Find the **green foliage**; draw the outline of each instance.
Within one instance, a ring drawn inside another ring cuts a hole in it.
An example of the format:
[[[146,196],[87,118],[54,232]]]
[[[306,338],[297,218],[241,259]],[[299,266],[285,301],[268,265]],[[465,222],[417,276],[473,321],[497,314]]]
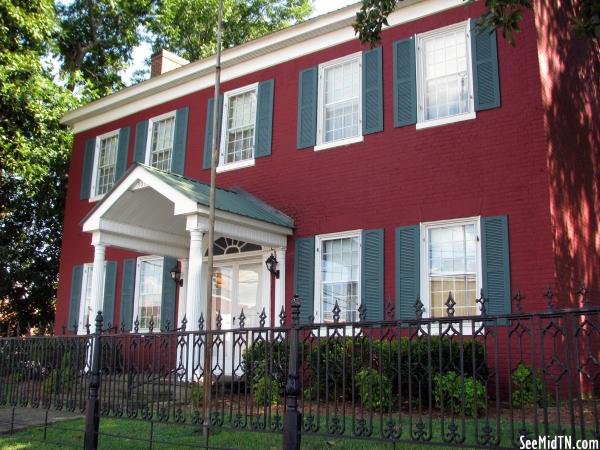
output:
[[[480,30],[492,28],[500,30],[503,36],[511,45],[515,45],[515,32],[519,32],[524,12],[533,9],[533,2],[529,0],[485,0],[486,11],[479,20],[477,24]],[[368,43],[373,47],[380,43],[382,28],[388,25],[387,18],[403,0],[363,0],[361,8],[357,14],[353,27],[361,42]],[[582,0],[575,8],[575,14],[571,19],[576,29],[591,38],[600,38],[600,24],[596,24],[594,17],[598,18],[600,14],[600,0]],[[469,3],[473,3],[477,0],[468,0]]]
[[[364,369],[357,374],[356,379],[356,383],[358,387],[362,406],[370,409],[388,411],[392,404],[392,386],[390,381],[385,374],[373,369]]]
[[[266,376],[271,377],[280,384],[284,385],[286,381],[287,368],[289,351],[288,343],[283,341],[271,341],[257,340],[243,352],[242,359],[242,366],[244,371],[250,379],[254,381]]]
[[[273,377],[265,375],[254,380],[252,387],[253,398],[257,405],[266,407],[270,405],[278,403],[279,396],[283,395],[283,384]]]
[[[187,59],[192,61],[214,54],[216,47],[216,31],[218,11],[218,0],[158,0],[156,13],[149,22],[149,31],[154,35],[153,50],[157,51],[163,48],[174,52]],[[312,3],[308,0],[224,0],[223,11],[223,48],[229,48],[281,29],[308,18],[312,10]]]
[[[540,406],[542,405],[543,381],[539,374],[534,373],[532,369],[523,363],[519,363],[511,378],[513,386],[512,389],[511,400],[513,407],[518,408],[526,406],[531,406],[535,403]],[[547,398],[552,398],[549,394]]]
[[[461,414],[464,406],[464,412],[466,416],[472,416],[486,405],[487,401],[487,392],[483,383],[469,376],[461,376],[453,371],[448,371],[443,375],[436,373],[433,378],[434,384],[434,395],[436,406],[452,412],[455,414]]]
[[[65,352],[58,366],[53,369],[48,377],[42,382],[42,391],[44,395],[59,394],[68,392],[75,382],[76,380],[78,369],[80,369],[81,365],[77,363],[76,359],[71,352]]]

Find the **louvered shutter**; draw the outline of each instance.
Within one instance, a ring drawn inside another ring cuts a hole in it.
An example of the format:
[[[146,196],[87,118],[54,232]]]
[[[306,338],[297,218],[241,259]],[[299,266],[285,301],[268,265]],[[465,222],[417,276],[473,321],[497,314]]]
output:
[[[256,125],[256,135],[255,158],[257,158],[271,155],[272,141],[273,108],[274,92],[274,80],[270,80],[259,83],[258,87],[257,98]]]
[[[121,297],[119,319],[124,329],[131,330],[133,321],[134,292],[135,284],[136,258],[124,260],[121,289]]]
[[[214,103],[214,98],[209,98],[207,105],[207,109],[205,135],[204,148],[203,169],[209,169],[211,166],[212,142],[213,123]],[[219,98],[218,114],[217,121],[218,119],[217,134],[217,148],[219,147],[219,143],[221,130],[223,99],[222,94]]]
[[[135,142],[134,149],[134,162],[144,164],[146,160],[146,152],[148,132],[149,121],[147,119],[136,124]]]
[[[483,287],[485,296],[488,298],[487,308],[488,314],[492,315],[499,314],[507,314],[511,312],[511,298],[509,252],[508,227],[507,216],[496,216],[494,217],[485,217],[481,219],[482,234],[481,239],[483,278]]]
[[[394,61],[394,127],[400,127],[417,123],[417,105],[416,82],[416,70],[415,37],[410,38],[395,42],[393,43]]]
[[[126,171],[127,167],[130,133],[130,127],[126,127],[119,130],[118,141],[118,146],[116,162],[115,169],[115,183],[119,181],[123,176]]]
[[[315,66],[301,71],[299,75],[298,117],[297,142],[297,148],[300,149],[316,146],[317,108],[318,78],[318,67]]]
[[[414,304],[420,291],[420,230],[419,225],[400,227],[396,229],[396,249],[395,253],[396,261],[396,313],[397,319],[404,320],[414,319],[416,317]]]
[[[80,307],[82,286],[83,270],[83,265],[75,265],[72,270],[70,298],[69,310],[67,328],[70,330],[74,331],[79,321],[79,313]]]
[[[470,26],[471,28],[471,50],[473,61],[473,83],[475,110],[478,111],[500,107],[500,88],[497,49],[496,29],[479,31],[476,27],[475,20],[471,20]]]
[[[383,108],[382,65],[382,48],[378,47],[363,52],[362,57],[362,122],[363,134],[368,134],[383,131]]]
[[[96,139],[92,138],[87,140],[85,144],[84,154],[84,158],[82,170],[82,175],[80,191],[80,200],[86,200],[90,198],[92,178],[93,169],[94,163],[95,151],[95,147]]]
[[[368,321],[384,320],[384,229],[362,231],[361,294],[362,301],[366,307],[366,317]]]
[[[189,110],[187,106],[176,111],[175,118],[175,130],[171,166],[171,172],[177,174],[184,175],[185,158],[187,139],[188,118]]]
[[[301,324],[305,324],[309,323],[309,318],[314,315],[314,274],[315,252],[315,241],[314,237],[306,237],[296,239],[295,244],[294,267],[294,293],[300,297],[301,303],[300,320]]]
[[[107,261],[105,265],[104,295],[103,298],[103,322],[105,327],[114,325],[114,311],[116,287],[117,265],[117,261]]]
[[[161,300],[161,312],[160,329],[164,330],[167,324],[167,322],[171,330],[175,328],[175,315],[176,293],[176,285],[172,278],[171,279],[170,270],[177,265],[177,259],[169,257],[165,257],[163,261],[162,299]]]

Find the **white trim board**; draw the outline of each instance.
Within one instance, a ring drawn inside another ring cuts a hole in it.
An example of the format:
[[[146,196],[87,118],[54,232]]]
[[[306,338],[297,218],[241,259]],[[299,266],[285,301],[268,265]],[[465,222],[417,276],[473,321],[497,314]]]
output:
[[[353,40],[357,38],[351,25],[360,6],[360,2],[354,4],[233,48],[224,51],[222,55],[222,66],[221,83],[257,71]],[[64,115],[60,122],[73,127],[75,134],[85,131],[166,102],[213,86],[215,57],[211,56],[184,66],[125,89],[72,111]],[[465,0],[404,0],[388,18],[388,22],[391,27],[417,20],[465,4]]]

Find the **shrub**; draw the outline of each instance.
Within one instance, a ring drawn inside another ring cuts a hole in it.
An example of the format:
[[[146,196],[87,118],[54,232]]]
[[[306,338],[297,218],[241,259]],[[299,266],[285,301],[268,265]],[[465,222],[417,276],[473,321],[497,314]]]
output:
[[[392,403],[392,387],[391,383],[385,374],[373,369],[364,369],[357,374],[356,379],[356,383],[358,387],[360,395],[361,403],[364,408],[371,408],[375,410],[383,409],[384,411],[389,410]]]
[[[263,376],[254,381],[253,386],[253,397],[255,402],[260,406],[266,407],[277,403],[279,396],[283,394],[282,384],[271,376]]]
[[[513,385],[511,400],[513,407],[531,406],[535,403],[541,406],[543,398],[542,395],[542,379],[539,374],[535,374],[531,368],[520,362],[511,377]],[[551,395],[548,393],[547,397],[551,402]]]
[[[460,414],[463,409],[463,398],[464,400],[464,413],[468,416],[472,416],[477,411],[484,407],[487,402],[487,393],[484,384],[470,376],[461,376],[453,371],[448,371],[443,375],[436,373],[433,378],[434,382],[434,395],[436,406],[440,408],[443,406],[445,410],[449,410],[456,414]]]
[[[43,381],[42,386],[42,393],[47,396],[53,393],[56,394],[69,391],[76,380],[78,368],[71,353],[68,350],[62,357],[58,366],[51,371],[50,376]]]
[[[271,376],[281,384],[285,383],[287,372],[288,354],[289,354],[287,341],[270,341],[258,340],[251,344],[248,348],[244,350],[242,357],[242,367],[245,374],[250,381],[255,381],[264,376]]]

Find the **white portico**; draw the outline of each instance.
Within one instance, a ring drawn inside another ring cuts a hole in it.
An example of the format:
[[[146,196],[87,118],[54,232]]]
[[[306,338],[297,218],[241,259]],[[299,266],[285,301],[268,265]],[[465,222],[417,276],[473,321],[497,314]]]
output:
[[[105,259],[105,251],[108,246],[123,248],[144,254],[176,258],[180,263],[184,284],[179,290],[177,323],[186,315],[188,330],[196,330],[201,312],[205,310],[207,273],[205,261],[207,242],[209,185],[200,182],[139,164],[132,167],[125,175],[82,221],[83,231],[91,233],[94,249],[93,276],[91,282],[91,295],[90,318],[102,309]],[[292,234],[293,222],[289,217],[243,191],[217,189],[215,234],[218,247],[215,259],[216,273],[234,283],[222,293],[217,293],[217,298],[230,296],[241,298],[248,293],[246,279],[250,278],[260,284],[251,288],[252,293],[259,296],[270,318],[284,305],[285,256],[287,237]],[[275,311],[270,311],[271,279],[263,261],[272,253],[276,254],[281,274],[275,282]],[[238,302],[243,307],[245,299]],[[232,310],[231,315],[240,313]]]

